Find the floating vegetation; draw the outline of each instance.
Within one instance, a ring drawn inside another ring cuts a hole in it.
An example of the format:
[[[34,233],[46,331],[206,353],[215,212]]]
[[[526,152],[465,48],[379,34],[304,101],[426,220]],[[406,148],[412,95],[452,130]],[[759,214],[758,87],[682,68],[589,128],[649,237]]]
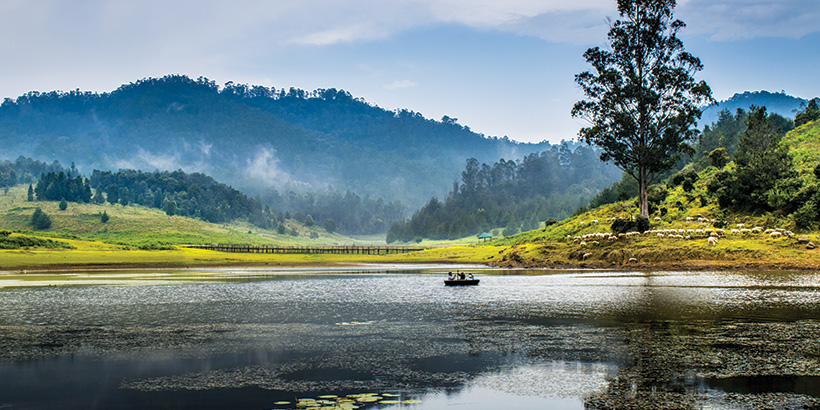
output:
[[[344,322],[334,323],[338,326],[353,326],[370,325],[376,322],[372,321],[368,321],[362,322],[358,321],[354,321],[352,322]]]
[[[377,394],[379,393],[362,393],[358,394],[350,394],[344,397],[340,397],[336,395],[321,395],[316,398],[297,398],[294,404],[296,409],[303,410],[347,410],[360,409],[371,404],[387,405],[396,404],[416,404],[422,402],[419,400],[414,400],[410,399],[400,400],[401,395],[393,393]],[[290,405],[292,402],[284,401],[278,401],[274,403],[276,406]],[[273,410],[284,410],[293,408],[281,407]]]

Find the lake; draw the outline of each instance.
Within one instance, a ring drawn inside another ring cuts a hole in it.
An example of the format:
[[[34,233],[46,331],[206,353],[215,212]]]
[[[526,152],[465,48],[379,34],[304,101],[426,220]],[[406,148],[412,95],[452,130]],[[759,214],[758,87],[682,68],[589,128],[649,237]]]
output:
[[[0,284],[0,347],[0,409],[253,409],[296,408],[299,399],[367,394],[385,401],[360,399],[360,408],[411,409],[568,409],[649,408],[690,409],[820,408],[820,274],[796,272],[640,272],[501,270],[460,266],[481,278],[480,286],[444,287],[443,280],[451,267],[370,267],[342,269],[221,269],[80,273],[47,282]],[[111,277],[96,284],[89,277]]]

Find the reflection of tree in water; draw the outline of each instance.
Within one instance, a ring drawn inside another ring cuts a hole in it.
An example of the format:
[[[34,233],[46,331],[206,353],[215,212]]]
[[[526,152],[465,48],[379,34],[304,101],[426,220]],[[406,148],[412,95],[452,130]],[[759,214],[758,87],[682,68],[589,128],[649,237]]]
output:
[[[619,367],[617,374],[612,380],[605,391],[589,398],[585,402],[585,407],[592,409],[689,409],[700,408],[696,404],[695,390],[691,384],[687,386],[687,368],[679,361],[682,346],[673,342],[678,338],[680,329],[669,322],[649,322],[633,324],[634,328],[626,330],[625,342],[633,358],[630,364]]]
[[[653,284],[652,275],[648,275],[644,286],[630,308],[613,314],[613,320],[623,331],[624,348],[629,356],[626,364],[621,366],[605,390],[586,399],[585,408],[593,409],[699,409],[707,402],[738,409],[776,408],[810,409],[820,408],[820,323],[814,319],[796,319],[817,316],[800,310],[773,312],[741,312],[734,308],[720,307],[710,310],[684,299],[675,289]],[[784,314],[796,320],[770,320]],[[769,318],[765,320],[751,320],[750,317]],[[770,384],[760,385],[761,378]],[[805,383],[814,384],[806,389]]]

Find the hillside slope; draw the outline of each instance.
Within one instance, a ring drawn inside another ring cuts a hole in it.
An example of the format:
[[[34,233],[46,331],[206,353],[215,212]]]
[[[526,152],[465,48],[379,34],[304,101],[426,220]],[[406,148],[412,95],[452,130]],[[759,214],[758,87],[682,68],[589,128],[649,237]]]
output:
[[[508,247],[487,260],[488,263],[504,266],[559,267],[584,267],[632,269],[820,269],[820,237],[817,230],[818,214],[806,219],[803,206],[791,213],[787,209],[797,209],[790,201],[816,205],[817,177],[815,170],[820,162],[820,120],[793,129],[781,141],[787,147],[795,171],[780,186],[792,189],[791,193],[781,192],[784,198],[771,197],[772,204],[783,202],[783,207],[769,210],[750,210],[722,208],[714,191],[714,181],[735,171],[737,165],[733,162],[720,169],[710,165],[694,177],[682,171],[691,184],[659,185],[649,194],[655,198],[645,233],[638,233],[633,223],[639,213],[634,199],[601,206],[548,227],[493,241],[490,245]],[[625,226],[621,234],[614,229],[618,225]]]

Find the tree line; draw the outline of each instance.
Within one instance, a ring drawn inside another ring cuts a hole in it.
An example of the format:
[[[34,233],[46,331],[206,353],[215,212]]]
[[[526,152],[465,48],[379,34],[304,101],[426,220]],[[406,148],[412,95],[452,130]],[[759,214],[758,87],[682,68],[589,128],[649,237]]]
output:
[[[361,196],[349,190],[343,192],[333,189],[322,191],[298,192],[291,190],[283,195],[275,190],[270,190],[261,199],[266,203],[277,209],[284,211],[286,216],[301,222],[310,219],[311,223],[321,226],[330,232],[337,232],[347,235],[363,235],[384,234],[392,223],[403,218],[405,210],[401,202],[397,201],[385,201],[381,198],[372,198],[368,196]]]
[[[64,167],[56,160],[50,164],[45,162],[35,160],[28,157],[20,156],[15,160],[0,160],[0,187],[10,187],[19,184],[34,184],[37,180],[37,176],[52,172],[58,172],[65,171]]]
[[[283,195],[274,190],[267,192],[264,198],[253,198],[202,173],[186,173],[180,170],[147,172],[126,169],[115,172],[94,170],[89,178],[83,178],[75,168],[73,175],[71,170],[42,173],[34,188],[30,186],[29,200],[48,200],[103,204],[140,205],[164,210],[168,215],[178,215],[195,218],[214,223],[223,223],[242,218],[261,228],[275,229],[282,233],[296,233],[285,228],[284,220],[293,219],[309,227],[320,226],[328,231],[352,235],[384,233],[392,222],[401,218],[405,210],[399,201],[386,202],[379,198],[362,197],[349,190],[345,193],[335,190],[299,193],[290,191]]]

